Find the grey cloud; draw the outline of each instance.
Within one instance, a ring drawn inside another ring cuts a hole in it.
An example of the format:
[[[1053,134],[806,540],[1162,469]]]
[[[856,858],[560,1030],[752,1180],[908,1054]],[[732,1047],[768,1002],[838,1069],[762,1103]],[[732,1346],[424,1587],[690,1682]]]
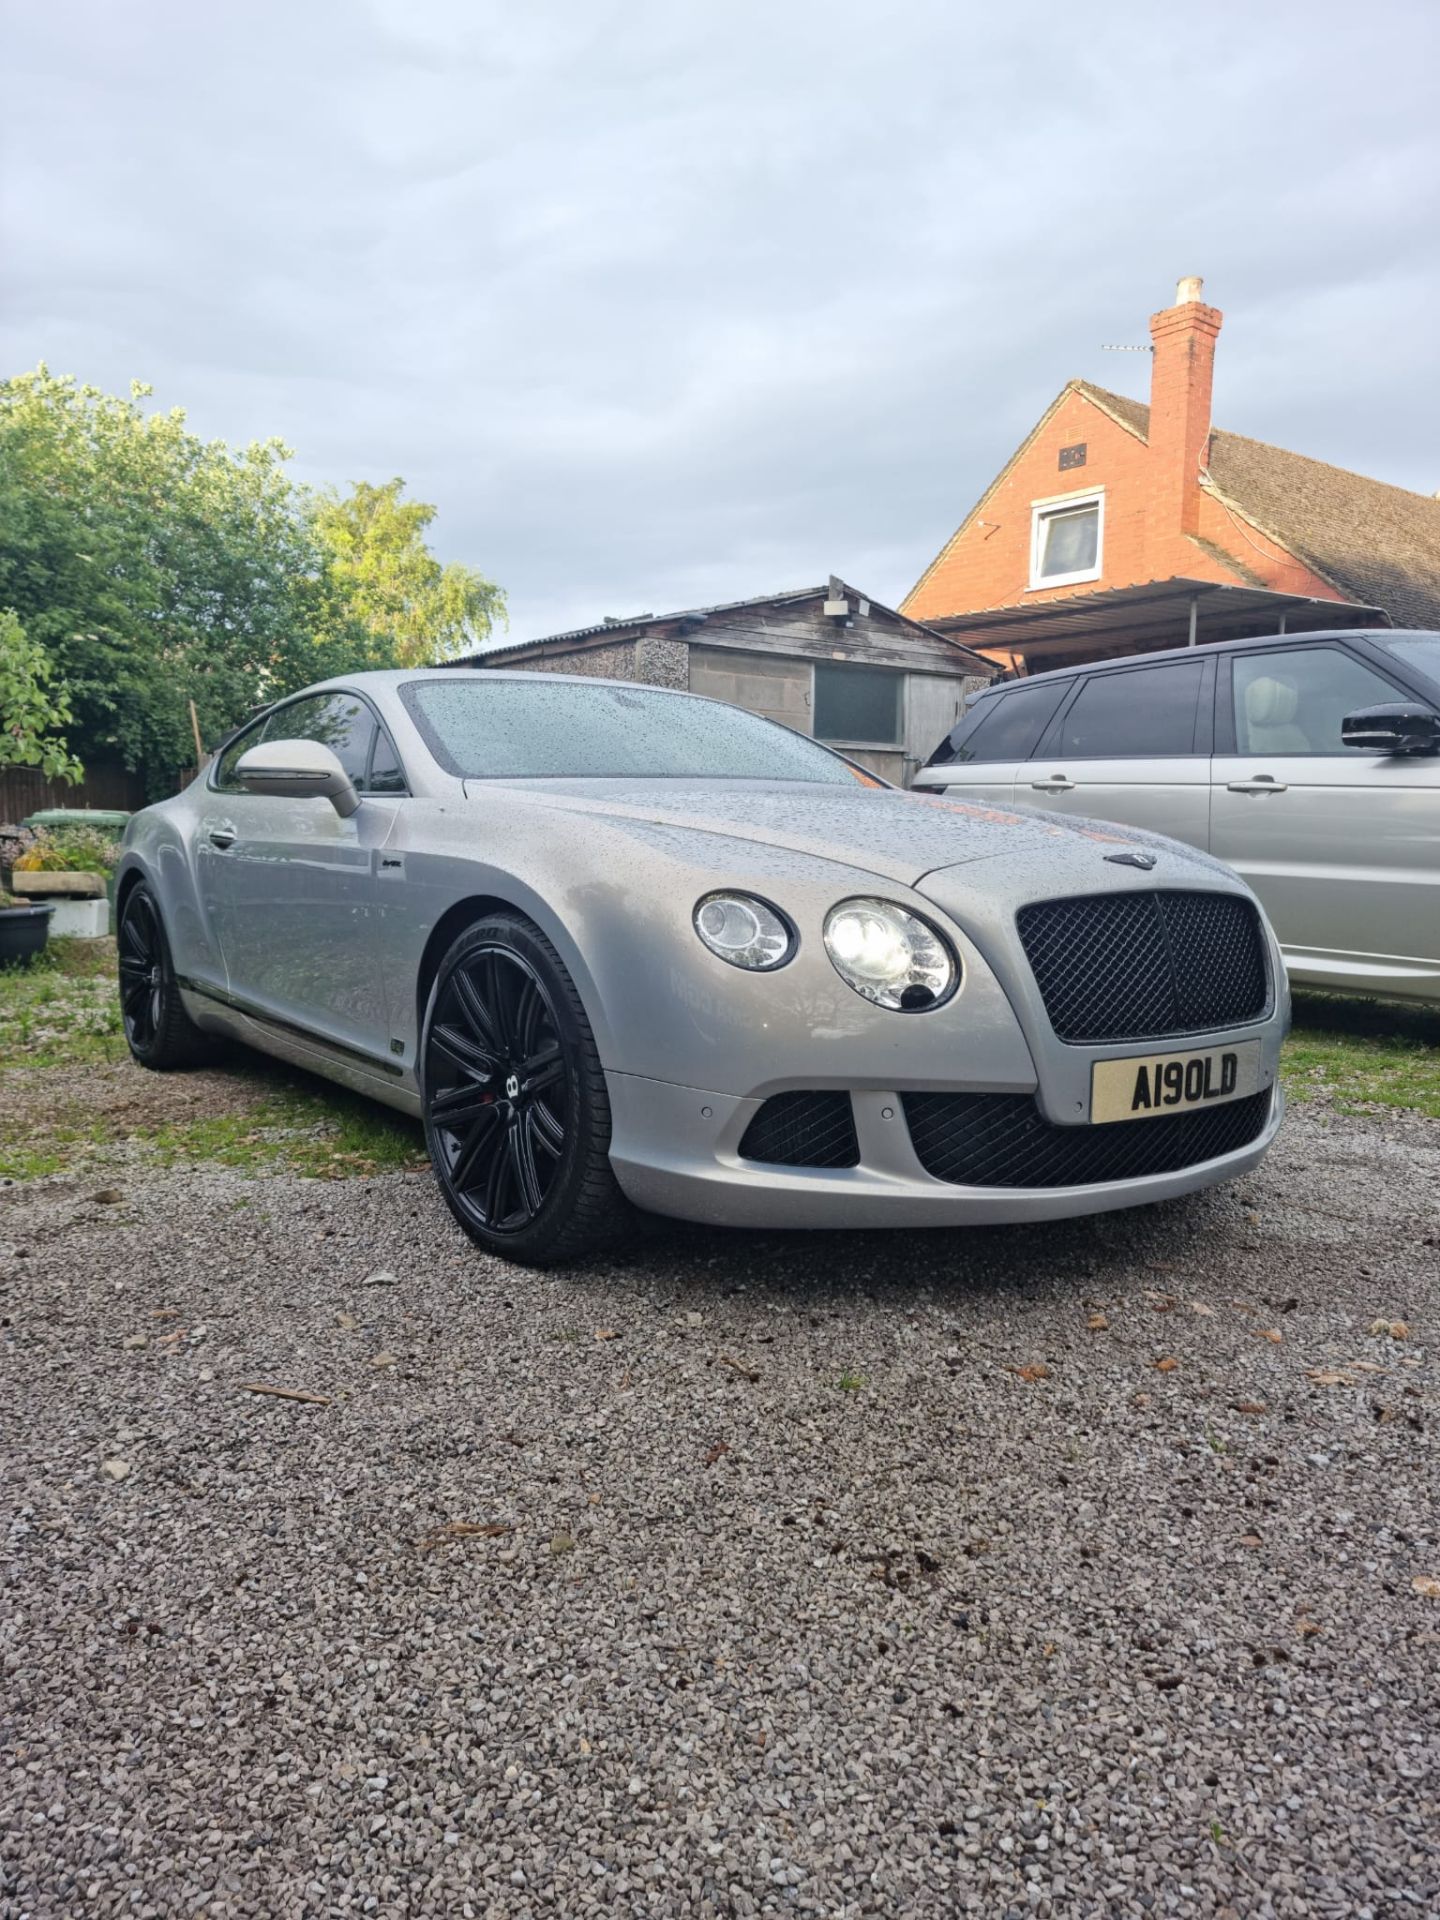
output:
[[[370,5],[239,0],[212,8],[59,0],[43,12],[10,0],[4,87],[5,361],[12,369],[39,359],[111,387],[142,376],[207,434],[289,439],[304,478],[340,482],[399,473],[441,508],[438,542],[508,586],[517,637],[619,613],[801,584],[836,568],[891,601],[902,593],[1059,386],[1074,373],[1142,392],[1148,361],[1101,352],[1103,342],[1138,342],[1180,273],[1199,271],[1225,312],[1215,407],[1222,424],[1428,491],[1440,485],[1440,385],[1435,379],[1437,153],[1432,98],[1440,18],[1431,4],[1210,6],[1200,15],[1152,6],[756,4]]]

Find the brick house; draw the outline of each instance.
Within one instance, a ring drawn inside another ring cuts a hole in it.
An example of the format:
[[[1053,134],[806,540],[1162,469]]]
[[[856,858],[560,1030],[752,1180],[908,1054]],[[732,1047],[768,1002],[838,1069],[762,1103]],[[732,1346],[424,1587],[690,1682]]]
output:
[[[1068,384],[901,603],[901,611],[1018,672],[1212,639],[1352,625],[1440,626],[1440,501],[1212,427],[1210,390],[1222,313],[1202,302],[1200,280],[1186,279],[1177,288],[1177,303],[1150,319],[1152,363],[1149,405],[1075,379]]]
[[[995,675],[992,663],[833,577],[824,585],[675,613],[606,620],[587,628],[494,648],[443,664],[464,668],[517,668],[634,681],[695,692],[749,709],[839,748],[896,785],[907,783],[957,718],[966,699]]]

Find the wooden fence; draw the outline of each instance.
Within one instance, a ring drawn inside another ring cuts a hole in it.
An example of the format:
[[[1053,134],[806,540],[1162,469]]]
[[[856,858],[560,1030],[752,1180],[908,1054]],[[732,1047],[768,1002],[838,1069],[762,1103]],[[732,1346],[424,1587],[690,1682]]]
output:
[[[47,778],[37,770],[21,768],[0,769],[0,824],[15,824],[37,811],[53,808],[85,808],[133,811],[147,803],[144,778],[119,764],[93,764],[77,785]]]

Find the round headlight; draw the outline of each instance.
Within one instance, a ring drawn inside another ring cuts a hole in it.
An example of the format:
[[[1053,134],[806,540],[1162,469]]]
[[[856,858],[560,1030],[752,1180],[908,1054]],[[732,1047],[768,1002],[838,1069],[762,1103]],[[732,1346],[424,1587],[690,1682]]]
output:
[[[824,925],[824,944],[835,969],[854,990],[881,1007],[901,1011],[924,1011],[948,999],[959,983],[960,967],[946,942],[927,922],[894,903],[869,898],[846,900],[830,910]]]
[[[717,893],[704,897],[695,908],[694,923],[697,934],[710,951],[728,963],[746,970],[770,970],[782,966],[791,956],[795,943],[790,927],[773,908],[757,898],[743,894]]]

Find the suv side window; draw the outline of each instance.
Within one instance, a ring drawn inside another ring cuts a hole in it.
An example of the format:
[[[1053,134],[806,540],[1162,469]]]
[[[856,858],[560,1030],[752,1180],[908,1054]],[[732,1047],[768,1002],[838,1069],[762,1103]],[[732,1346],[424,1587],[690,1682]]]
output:
[[[1130,758],[1189,755],[1195,751],[1197,706],[1205,667],[1199,660],[1087,675],[1061,724],[1055,757],[1058,761],[1070,758]]]
[[[978,709],[965,717],[930,764],[1014,761],[1028,759],[1072,683],[1067,680],[1018,686],[978,702]]]
[[[325,693],[299,700],[271,713],[265,724],[264,740],[307,739],[331,747],[358,790],[364,789],[375,722],[367,704],[356,696],[345,693]]]
[[[1317,646],[1235,656],[1232,681],[1236,753],[1247,755],[1302,754],[1308,755],[1353,754],[1340,740],[1343,716],[1360,708],[1396,700],[1400,691],[1382,676],[1338,647]]]

